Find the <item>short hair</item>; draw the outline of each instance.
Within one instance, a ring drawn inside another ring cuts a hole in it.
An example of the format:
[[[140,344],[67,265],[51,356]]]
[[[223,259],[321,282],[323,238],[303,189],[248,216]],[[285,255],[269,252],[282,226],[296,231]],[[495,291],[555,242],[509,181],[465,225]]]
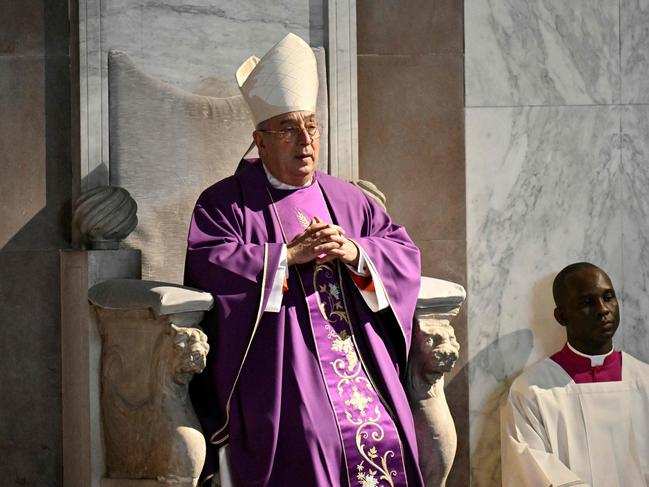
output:
[[[560,295],[563,291],[566,282],[569,276],[580,270],[588,268],[592,269],[596,269],[602,272],[604,272],[600,267],[588,262],[577,262],[569,265],[565,267],[558,273],[553,282],[552,290],[554,301],[556,306],[559,306]]]

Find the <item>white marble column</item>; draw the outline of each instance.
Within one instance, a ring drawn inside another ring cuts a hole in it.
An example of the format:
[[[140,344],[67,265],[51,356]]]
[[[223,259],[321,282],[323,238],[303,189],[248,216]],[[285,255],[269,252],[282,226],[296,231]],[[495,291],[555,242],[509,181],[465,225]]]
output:
[[[356,0],[332,0],[327,2],[328,16],[328,37],[327,42],[330,115],[330,144],[329,148],[330,160],[330,173],[344,179],[357,179],[359,175],[358,160],[358,123],[357,90],[357,55],[356,32]]]

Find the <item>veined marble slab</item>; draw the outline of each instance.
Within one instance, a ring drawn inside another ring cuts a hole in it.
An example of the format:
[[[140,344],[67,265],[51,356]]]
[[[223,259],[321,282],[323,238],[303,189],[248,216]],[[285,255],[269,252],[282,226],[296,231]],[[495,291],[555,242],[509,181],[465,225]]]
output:
[[[619,0],[475,0],[465,3],[466,106],[494,106],[592,104],[609,104],[619,102],[620,79],[619,32]]]
[[[355,0],[338,0],[332,3],[321,0],[279,0],[272,2],[256,2],[252,0],[190,0],[186,3],[175,0],[79,0],[81,148],[81,191],[109,183],[107,53],[112,49],[126,51],[142,70],[155,78],[194,93],[221,97],[239,94],[233,77],[236,68],[251,55],[262,55],[288,32],[295,32],[313,46],[325,46],[335,51],[328,61],[328,69],[332,106],[340,106],[351,113],[330,122],[330,140],[335,142],[329,170],[344,177],[354,177],[357,171]]]
[[[590,261],[604,267],[620,291],[622,287],[622,213],[619,140],[621,107],[580,106],[575,107],[471,108],[466,111],[467,229],[469,340],[470,432],[472,459],[472,487],[491,487],[500,484],[499,405],[513,378],[527,365],[558,350],[565,341],[565,332],[554,320],[551,284],[556,273],[567,264],[578,261]]]
[[[283,0],[272,2],[258,2],[247,0],[192,0],[184,3],[174,0],[102,0],[101,5],[101,42],[103,51],[114,49],[126,51],[141,68],[158,79],[195,93],[225,96],[239,94],[233,77],[236,68],[252,54],[261,56],[288,32],[293,32],[312,45],[323,45],[323,16],[313,19],[308,0]]]
[[[624,213],[622,224],[622,242],[624,285],[622,300],[623,311],[621,327],[618,333],[622,335],[624,350],[649,363],[649,342],[646,337],[649,330],[649,196],[649,105],[624,107],[622,118],[622,163],[621,170],[623,193],[624,197],[621,202]]]
[[[621,85],[622,103],[649,103],[649,0],[620,0],[621,26],[621,56],[622,78]]]

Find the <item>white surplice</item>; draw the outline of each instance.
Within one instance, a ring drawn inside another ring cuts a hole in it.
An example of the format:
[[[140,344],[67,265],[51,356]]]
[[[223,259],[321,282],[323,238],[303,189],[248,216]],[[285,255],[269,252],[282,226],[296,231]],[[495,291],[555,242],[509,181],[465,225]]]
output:
[[[557,487],[578,486],[601,487],[649,487],[649,365],[622,352],[622,381],[576,384],[560,365],[547,358],[528,369],[512,383],[508,398],[501,411],[501,436],[503,487]]]

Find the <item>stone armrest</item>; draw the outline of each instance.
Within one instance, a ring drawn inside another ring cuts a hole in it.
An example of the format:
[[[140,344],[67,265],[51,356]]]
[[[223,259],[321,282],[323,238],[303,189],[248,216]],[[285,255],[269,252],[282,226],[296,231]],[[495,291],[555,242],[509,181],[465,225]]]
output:
[[[193,375],[204,369],[209,348],[207,338],[198,326],[205,312],[213,306],[213,297],[208,293],[175,284],[134,279],[110,279],[93,286],[87,294],[96,315],[102,345],[101,358],[101,399],[103,434],[105,449],[105,478],[102,485],[114,487],[156,486],[195,487],[205,458],[205,443],[198,420],[188,397],[188,384]]]
[[[208,293],[175,284],[133,279],[111,279],[98,284],[89,289],[89,299],[97,315],[102,344],[102,383],[101,398],[107,479],[121,486],[121,479],[154,479],[162,485],[195,486],[205,457],[205,447],[199,424],[187,395],[187,386],[192,375],[204,369],[209,348],[206,336],[197,326],[205,312],[213,307],[213,297]],[[450,321],[458,312],[466,296],[461,285],[422,276],[406,384],[416,430],[422,471],[427,487],[444,487],[457,446],[454,425],[443,391],[443,374],[452,369],[460,351]]]
[[[155,317],[166,316],[173,316],[172,322],[186,326],[193,326],[197,325],[205,312],[213,307],[213,298],[209,293],[188,287],[170,283],[132,279],[111,279],[102,282],[92,287],[89,292],[89,300],[96,307],[106,310],[129,311],[147,309],[151,311]]]
[[[439,279],[422,276],[420,290],[416,307],[416,312],[417,316],[424,315],[428,312],[432,311],[441,312],[449,312],[455,309],[459,310],[466,297],[465,289],[460,285],[452,282]]]

